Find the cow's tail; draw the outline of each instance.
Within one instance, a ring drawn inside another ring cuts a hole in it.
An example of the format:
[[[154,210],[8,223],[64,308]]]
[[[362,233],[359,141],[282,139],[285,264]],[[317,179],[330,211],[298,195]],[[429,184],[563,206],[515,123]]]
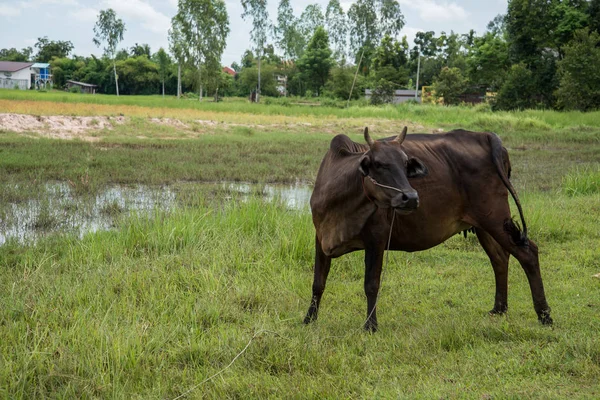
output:
[[[515,190],[510,181],[510,163],[506,149],[504,148],[500,139],[496,134],[493,133],[488,136],[490,141],[492,153],[492,158],[493,162],[496,167],[499,176],[506,187],[512,196],[518,209],[522,225],[522,231],[517,227],[511,219],[505,221],[504,228],[511,236],[516,245],[525,246],[529,244],[527,233],[527,227],[520,201]]]

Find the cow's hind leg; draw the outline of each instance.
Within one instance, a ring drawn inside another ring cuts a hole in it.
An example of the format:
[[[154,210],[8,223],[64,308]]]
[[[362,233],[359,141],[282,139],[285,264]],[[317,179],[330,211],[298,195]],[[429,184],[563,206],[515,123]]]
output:
[[[483,229],[488,233],[506,250],[519,261],[527,277],[530,287],[535,310],[539,320],[542,324],[551,325],[553,321],[550,315],[550,308],[547,303],[539,265],[538,250],[537,246],[532,240],[527,240],[526,243],[521,243],[519,230],[515,225],[511,218],[507,207],[506,213],[500,218],[490,217],[483,222]]]
[[[312,299],[307,313],[304,319],[304,323],[307,324],[317,319],[319,307],[322,295],[324,291],[331,264],[331,257],[326,256],[322,249],[320,241],[315,237],[315,254],[314,277],[312,289]]]
[[[494,238],[482,229],[476,227],[475,231],[479,241],[489,258],[493,268],[495,276],[496,289],[494,306],[490,313],[491,314],[504,314],[508,308],[507,298],[508,278],[509,252],[502,247]]]

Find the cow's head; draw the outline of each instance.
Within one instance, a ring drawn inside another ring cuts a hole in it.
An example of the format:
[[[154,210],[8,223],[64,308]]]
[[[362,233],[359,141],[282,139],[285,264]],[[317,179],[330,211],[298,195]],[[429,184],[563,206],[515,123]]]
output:
[[[392,208],[405,213],[409,213],[415,210],[419,204],[419,195],[411,186],[408,179],[426,176],[428,171],[425,165],[415,157],[410,157],[402,150],[401,145],[406,137],[407,131],[406,126],[397,137],[390,141],[374,141],[369,134],[367,127],[364,131],[364,137],[370,148],[360,159],[359,170],[362,174],[365,193],[380,208]]]

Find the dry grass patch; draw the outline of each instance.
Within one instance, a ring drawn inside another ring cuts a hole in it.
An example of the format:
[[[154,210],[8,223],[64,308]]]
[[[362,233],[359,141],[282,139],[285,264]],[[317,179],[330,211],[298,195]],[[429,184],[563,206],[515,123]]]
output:
[[[54,117],[61,116],[93,117],[97,120],[101,117],[136,117],[149,120],[151,123],[186,132],[188,137],[200,134],[228,131],[236,127],[247,127],[266,132],[283,131],[293,133],[325,133],[333,135],[341,133],[349,134],[362,132],[363,126],[369,126],[376,136],[388,136],[397,133],[406,125],[411,132],[434,132],[435,130],[412,121],[371,118],[347,118],[334,116],[312,115],[288,116],[284,115],[269,115],[234,112],[218,112],[189,109],[160,108],[123,105],[111,105],[76,103],[61,103],[42,101],[20,101],[0,100],[0,108],[7,113]],[[11,129],[0,124],[0,129],[18,132],[25,131]],[[37,127],[28,131],[40,132]]]

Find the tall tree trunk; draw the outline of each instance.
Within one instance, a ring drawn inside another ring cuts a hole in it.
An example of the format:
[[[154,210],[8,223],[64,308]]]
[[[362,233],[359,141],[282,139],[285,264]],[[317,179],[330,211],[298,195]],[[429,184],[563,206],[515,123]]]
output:
[[[116,62],[114,58],[113,61],[113,69],[115,78],[116,90],[116,95],[119,96],[118,79],[118,77],[116,71]]]
[[[165,86],[164,79],[163,77],[162,86],[162,96],[164,99],[165,93]]]
[[[260,98],[261,86],[261,68],[260,70],[261,64],[261,58],[260,53],[259,51],[258,60],[258,89],[256,95],[256,102],[258,103]]]
[[[202,99],[202,92],[201,75],[201,67],[199,64],[198,69],[198,76],[199,94],[199,101],[203,100]]]
[[[181,93],[181,63],[178,63],[178,74],[177,91],[177,98],[180,99]]]

